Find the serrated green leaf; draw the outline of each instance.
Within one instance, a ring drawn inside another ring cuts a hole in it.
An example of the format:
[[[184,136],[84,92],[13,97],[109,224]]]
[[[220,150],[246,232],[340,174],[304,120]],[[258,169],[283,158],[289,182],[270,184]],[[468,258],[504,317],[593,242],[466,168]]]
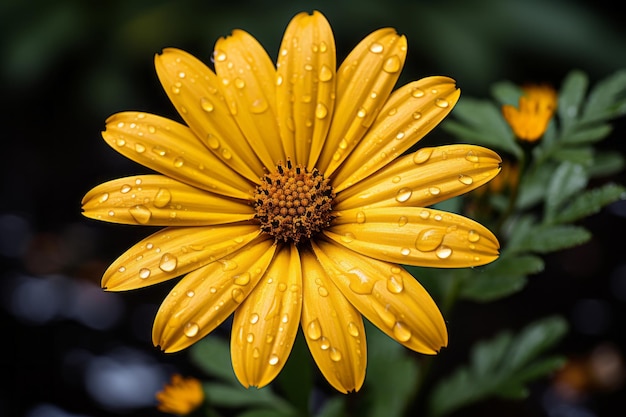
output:
[[[610,135],[613,129],[611,125],[607,124],[598,124],[600,125],[581,126],[567,134],[562,135],[562,143],[569,145],[580,145],[591,144],[600,141]]]
[[[499,81],[501,82],[494,83],[491,87],[491,94],[496,100],[500,105],[508,104],[510,105],[517,106],[518,104],[519,98],[522,94],[522,89],[517,85],[509,81]]]
[[[416,362],[407,356],[407,350],[371,324],[366,322],[366,329],[368,340],[368,367],[363,392],[364,396],[362,408],[357,415],[371,417],[402,417],[411,398],[414,393],[418,379],[419,370]]]
[[[556,161],[569,162],[587,167],[591,167],[594,161],[594,155],[592,147],[579,147],[575,148],[561,148],[554,151],[552,155]]]
[[[626,100],[624,95],[626,91],[626,70],[619,70],[596,84],[590,92],[586,103],[581,121],[587,123],[615,118],[626,113]]]
[[[549,317],[530,324],[514,337],[507,330],[489,340],[477,343],[472,350],[469,365],[457,369],[454,374],[443,380],[436,386],[430,399],[429,407],[434,416],[439,417],[450,413],[462,407],[494,396],[506,398],[522,398],[527,394],[526,384],[553,371],[562,361],[552,358],[539,358],[541,354],[558,342],[566,330],[565,321],[558,317]]]
[[[588,76],[583,72],[578,70],[574,70],[567,75],[563,82],[560,90],[557,110],[563,131],[567,132],[581,113],[581,106],[586,94],[588,83]]]
[[[500,150],[510,153],[518,157],[522,156],[522,151],[516,142],[513,134],[510,128],[504,119],[499,108],[492,101],[474,99],[469,97],[459,101],[452,113],[455,119],[447,119],[442,126],[443,129],[463,140],[474,144],[481,145]],[[464,123],[455,122],[456,119]]]
[[[529,172],[521,178],[520,182],[516,207],[522,210],[530,208],[537,204],[541,203],[545,199],[546,191],[546,185],[551,179],[555,167],[548,164],[544,164]]]
[[[621,199],[626,199],[626,188],[620,185],[614,184],[608,184],[591,190],[588,190],[579,195],[566,207],[554,216],[551,223],[556,224],[570,223],[599,212],[605,206]]]
[[[238,383],[234,374],[230,358],[230,352],[228,342],[218,336],[211,335],[202,339],[190,347],[190,358],[193,363],[209,375],[213,376],[232,383]]]
[[[583,244],[591,238],[590,232],[583,228],[578,226],[566,225],[543,225],[532,228],[525,236],[523,240],[517,245],[516,250],[544,254]]]
[[[564,202],[572,196],[585,188],[588,182],[587,174],[582,166],[568,162],[563,162],[555,170],[547,186],[547,190],[545,203],[544,222],[550,223],[552,219],[561,208]]]
[[[590,177],[594,178],[611,176],[620,172],[624,169],[625,165],[624,157],[621,152],[609,151],[596,151],[594,158],[594,162],[592,166],[587,169]]]

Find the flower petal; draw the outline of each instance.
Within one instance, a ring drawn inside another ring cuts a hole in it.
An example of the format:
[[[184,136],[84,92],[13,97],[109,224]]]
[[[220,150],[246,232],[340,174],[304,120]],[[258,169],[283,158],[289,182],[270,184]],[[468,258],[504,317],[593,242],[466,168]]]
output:
[[[497,239],[487,228],[476,222],[460,215],[432,209],[409,207],[383,207],[355,209],[339,212],[331,227],[323,232],[325,236],[342,245],[363,255],[390,262],[408,265],[444,268],[456,268],[482,265],[494,261],[498,256],[499,243]]]
[[[216,72],[221,81],[222,89],[230,110],[239,127],[259,158],[270,172],[274,171],[278,161],[285,161],[285,157],[276,120],[276,70],[268,54],[253,36],[242,30],[235,30],[230,37],[219,39],[215,46],[215,66]]]
[[[433,148],[423,148],[414,153],[400,158],[378,172],[339,193],[335,199],[333,208],[339,211],[361,207],[427,206],[468,192],[482,185],[498,174],[501,159],[495,152],[483,147],[471,145],[447,145]]]
[[[328,137],[316,166],[328,178],[340,165],[355,147],[372,124],[386,101],[398,78],[405,61],[407,47],[406,38],[399,35],[391,28],[377,30],[362,40],[346,58],[339,69],[337,76],[337,101]]]
[[[211,153],[187,127],[171,120],[156,115],[134,112],[122,112],[114,115],[107,119],[106,128],[102,135],[106,142],[114,149],[130,159],[158,172],[192,186],[234,198],[251,199],[253,185]]]
[[[312,15],[301,13],[295,16],[287,27],[281,44],[277,67],[277,91],[278,121],[284,148],[287,156],[295,159],[296,163],[302,164],[312,170],[324,144],[334,110],[336,56],[334,38],[329,23],[321,13],[315,11]]]
[[[220,83],[218,77],[205,65],[195,57],[181,50],[173,48],[165,48],[161,54],[155,56],[155,65],[158,76],[169,98],[187,124],[204,145],[226,164],[252,182],[258,183],[263,174],[263,165],[246,139],[232,116],[227,103],[220,89]]]
[[[335,174],[333,180],[333,187],[336,193],[367,177],[396,158],[416,143],[436,126],[452,109],[458,100],[461,92],[456,86],[454,80],[446,77],[432,76],[407,84],[393,93],[385,104],[373,125]]]
[[[358,391],[362,386],[365,376],[367,357],[365,331],[361,315],[337,288],[312,252],[307,251],[302,254],[302,260],[304,279],[304,299],[302,315],[302,326],[309,349],[316,363],[324,376],[331,385],[340,392]]]
[[[159,283],[187,273],[232,253],[238,250],[258,237],[260,233],[258,225],[252,224],[235,224],[204,227],[187,227],[162,229],[134,245],[109,266],[102,278],[102,287],[110,291],[120,291],[139,288]]]
[[[389,336],[410,349],[425,354],[434,354],[447,344],[448,340],[446,327],[440,311],[426,290],[407,272],[396,264],[379,261],[361,255],[330,242],[321,241],[311,244],[320,263],[335,284],[360,313]]]
[[[154,323],[152,336],[154,345],[159,346],[166,352],[174,352],[184,349],[205,336],[222,323],[245,299],[255,287],[267,269],[277,248],[272,239],[255,241],[229,256],[209,264],[186,275],[173,289],[165,299],[158,311]]]
[[[83,199],[83,216],[114,223],[165,226],[196,226],[239,222],[252,219],[255,211],[247,202],[229,198],[198,189],[161,175],[143,175],[117,179],[99,185],[88,192]]]
[[[284,245],[278,252],[258,285],[235,312],[232,329],[231,344],[232,363],[236,376],[244,387],[252,386],[261,387],[266,385],[276,377],[285,364],[293,346],[299,326],[302,307],[302,275],[298,251],[294,245]]]

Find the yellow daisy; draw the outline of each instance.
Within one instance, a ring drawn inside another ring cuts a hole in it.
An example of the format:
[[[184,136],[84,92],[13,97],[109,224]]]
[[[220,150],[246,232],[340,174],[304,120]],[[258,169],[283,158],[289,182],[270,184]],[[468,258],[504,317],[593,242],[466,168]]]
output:
[[[488,149],[468,144],[423,148],[414,153],[403,154],[448,114],[461,94],[452,79],[440,76],[427,77],[392,91],[406,58],[407,40],[390,28],[376,30],[360,42],[337,70],[333,33],[322,13],[296,15],[286,29],[275,67],[266,51],[249,33],[239,30],[217,41],[213,57],[215,72],[184,51],[169,48],[154,57],[158,78],[186,125],[151,114],[125,111],[108,118],[103,136],[107,143],[125,156],[162,174],[136,176],[114,180],[93,188],[82,200],[85,217],[117,223],[168,226],[131,247],[108,268],[101,283],[106,290],[121,291],[152,285],[183,275],[160,307],[153,328],[153,342],[167,352],[182,350],[210,333],[233,313],[231,353],[235,374],[244,386],[264,386],[274,379],[287,360],[300,324],[314,360],[329,383],[342,393],[359,389],[364,381],[367,351],[362,315],[408,349],[432,355],[447,345],[447,330],[440,311],[425,289],[401,266],[464,267],[486,264],[497,258],[499,245],[493,234],[480,224],[458,215],[425,207],[481,186],[498,173],[500,157]]]
[[[518,109],[511,105],[506,105],[502,106],[502,112],[505,119],[511,127],[517,138],[524,141],[533,142],[537,141],[545,132],[552,117],[556,109],[558,99],[556,91],[552,87],[545,85],[528,85],[523,88],[523,94],[519,99]]]
[[[201,382],[197,379],[192,377],[184,378],[179,374],[173,374],[169,383],[165,385],[163,389],[156,394],[157,405],[157,409],[163,412],[182,416],[187,415],[200,407],[204,401],[204,393]]]

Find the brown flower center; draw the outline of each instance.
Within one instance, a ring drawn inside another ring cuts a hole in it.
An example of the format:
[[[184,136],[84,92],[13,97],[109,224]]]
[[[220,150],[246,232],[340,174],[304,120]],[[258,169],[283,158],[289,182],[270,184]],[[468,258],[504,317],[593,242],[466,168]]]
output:
[[[332,209],[331,205],[335,195],[327,179],[315,168],[310,173],[301,165],[295,166],[288,160],[286,166],[281,163],[277,164],[276,171],[265,175],[262,179],[262,183],[256,188],[255,199],[256,218],[260,221],[262,231],[271,235],[277,240],[292,241],[297,244],[304,239],[308,239],[316,233],[329,226],[332,219]]]

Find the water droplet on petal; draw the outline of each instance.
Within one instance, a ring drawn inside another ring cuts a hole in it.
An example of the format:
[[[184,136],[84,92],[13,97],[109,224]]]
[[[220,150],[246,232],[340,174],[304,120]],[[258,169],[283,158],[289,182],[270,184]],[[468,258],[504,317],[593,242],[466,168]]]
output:
[[[209,147],[214,150],[218,149],[220,145],[219,139],[214,136],[215,135],[209,134],[208,133],[206,140]]]
[[[137,222],[141,224],[145,224],[149,222],[151,218],[152,214],[150,210],[146,207],[142,205],[137,205],[137,206],[130,208],[129,211],[131,215]]]
[[[410,329],[406,327],[405,323],[400,322],[396,322],[393,328],[393,333],[396,339],[401,342],[406,342],[410,339],[412,335]]]
[[[412,194],[412,190],[410,188],[404,187],[400,189],[399,189],[395,197],[396,201],[403,203],[409,200]]]
[[[384,48],[384,46],[378,43],[372,43],[370,46],[369,50],[373,53],[374,53],[378,54],[383,52]]]
[[[323,286],[319,286],[318,289],[318,294],[323,297],[327,297],[329,294],[328,290]]]
[[[177,266],[178,261],[176,257],[168,253],[167,253],[162,256],[159,264],[159,268],[165,272],[171,272],[175,270]]]
[[[430,187],[429,189],[429,193],[434,196],[439,195],[441,191],[440,188],[436,187]]]
[[[415,243],[415,247],[422,252],[427,252],[432,251],[438,248],[441,244],[445,235],[443,231],[439,229],[425,229],[420,231],[416,239]]]
[[[328,113],[328,109],[327,108],[324,104],[320,103],[318,103],[316,107],[315,114],[315,115],[318,119],[322,119],[326,117]]]
[[[404,216],[400,216],[398,220],[398,226],[403,227],[401,226],[405,226],[408,222],[408,217]]]
[[[473,183],[473,179],[472,177],[467,175],[461,174],[460,176],[459,174],[458,180],[462,183],[466,185],[470,185]]]
[[[416,164],[421,164],[425,162],[431,157],[432,153],[432,148],[424,148],[419,150],[413,154],[413,162]]]
[[[400,252],[401,252],[401,255],[405,256],[409,256],[411,252],[412,251],[408,248],[402,248]]]
[[[360,108],[357,113],[357,117],[362,118],[366,117],[367,113],[367,110],[364,108]]]
[[[438,258],[442,259],[446,259],[450,257],[452,253],[452,249],[449,247],[442,245],[436,250],[436,254]]]
[[[414,112],[412,115],[413,119],[415,120],[419,120],[422,116],[423,115],[419,112]]]
[[[465,159],[470,162],[477,163],[479,162],[479,158],[473,151],[469,151],[466,155]]]
[[[154,146],[152,149],[152,152],[162,157],[166,155],[166,150],[158,146]]]
[[[360,224],[365,223],[366,221],[366,216],[364,212],[363,211],[359,211],[356,215],[356,222]]]
[[[376,302],[371,304],[375,311],[380,318],[387,327],[392,328],[396,322],[396,318],[394,314],[387,308]]]
[[[246,341],[249,343],[253,343],[254,341],[254,334],[252,333],[248,333],[248,335],[246,337]]]
[[[252,357],[256,359],[258,359],[260,356],[260,352],[258,348],[259,347],[254,347],[252,354]]]
[[[171,194],[169,190],[162,188],[160,188],[157,192],[153,200],[153,205],[158,208],[162,208],[166,206],[171,200]]]
[[[102,203],[106,202],[109,198],[109,194],[107,193],[103,193],[100,197],[98,201],[101,203]]]
[[[150,276],[151,272],[150,269],[146,268],[143,268],[139,270],[139,277],[142,279],[146,279]]]
[[[417,87],[413,89],[411,95],[415,98],[420,98],[424,96],[425,94],[423,90]]]
[[[437,98],[435,101],[435,105],[438,107],[442,108],[446,108],[449,107],[449,102],[446,100],[441,98]]]
[[[308,337],[312,340],[318,340],[322,335],[321,331],[321,327],[318,319],[314,319],[314,320],[310,322],[307,326],[306,331]]]
[[[137,153],[141,153],[145,152],[146,149],[144,145],[139,143],[136,143],[135,146],[135,150]]]
[[[256,324],[259,320],[259,315],[255,313],[252,313],[249,319],[250,324]]]
[[[186,336],[191,338],[197,335],[199,331],[199,326],[197,323],[193,322],[188,322],[185,326],[183,331],[185,335]]]
[[[320,70],[319,75],[319,80],[323,82],[326,82],[331,80],[333,76],[333,72],[332,71],[328,66],[324,65],[323,65]]]
[[[214,50],[214,57],[215,61],[223,62],[224,61],[228,58],[227,57],[226,53],[220,50],[216,50],[215,52]]]
[[[174,159],[173,163],[176,168],[181,168],[184,164],[185,160],[182,158],[179,157]]]
[[[194,296],[195,294],[196,293],[192,290],[188,290],[186,294],[188,298],[189,297],[190,298]]]
[[[353,322],[349,322],[348,325],[347,329],[349,334],[354,337],[358,337],[360,333],[359,332],[358,326]]]
[[[237,288],[234,288],[231,292],[231,296],[233,300],[234,301],[239,304],[243,302],[244,298],[244,295],[241,289]]]
[[[387,290],[392,293],[397,294],[403,291],[403,280],[401,276],[393,275],[391,275],[387,280]]]
[[[234,277],[234,283],[237,285],[243,286],[247,285],[250,281],[251,275],[249,272],[245,272],[241,274]]]
[[[396,55],[389,57],[385,62],[383,66],[383,69],[385,72],[392,73],[398,72],[400,69],[402,64],[400,58]]]
[[[200,99],[200,103],[202,110],[204,110],[206,112],[211,112],[214,110],[214,106],[212,102],[204,97]]]
[[[362,295],[371,294],[373,290],[376,280],[371,278],[362,271],[358,269],[353,269],[348,271],[349,275],[349,287],[354,293]]]
[[[329,341],[326,337],[322,336],[319,340],[320,340],[320,348],[323,350],[328,350],[330,346],[330,342]]]
[[[480,235],[477,231],[473,230],[470,230],[468,233],[468,239],[469,241],[474,243],[480,240]]]
[[[330,358],[332,361],[337,362],[341,360],[342,356],[341,352],[337,349],[333,347],[331,349],[330,347],[329,354]]]
[[[264,99],[260,98],[253,101],[250,108],[250,111],[255,114],[260,114],[266,111],[269,107],[268,102]]]
[[[345,234],[341,236],[341,240],[345,243],[350,243],[354,241],[355,240],[355,236],[353,233],[347,232]]]

